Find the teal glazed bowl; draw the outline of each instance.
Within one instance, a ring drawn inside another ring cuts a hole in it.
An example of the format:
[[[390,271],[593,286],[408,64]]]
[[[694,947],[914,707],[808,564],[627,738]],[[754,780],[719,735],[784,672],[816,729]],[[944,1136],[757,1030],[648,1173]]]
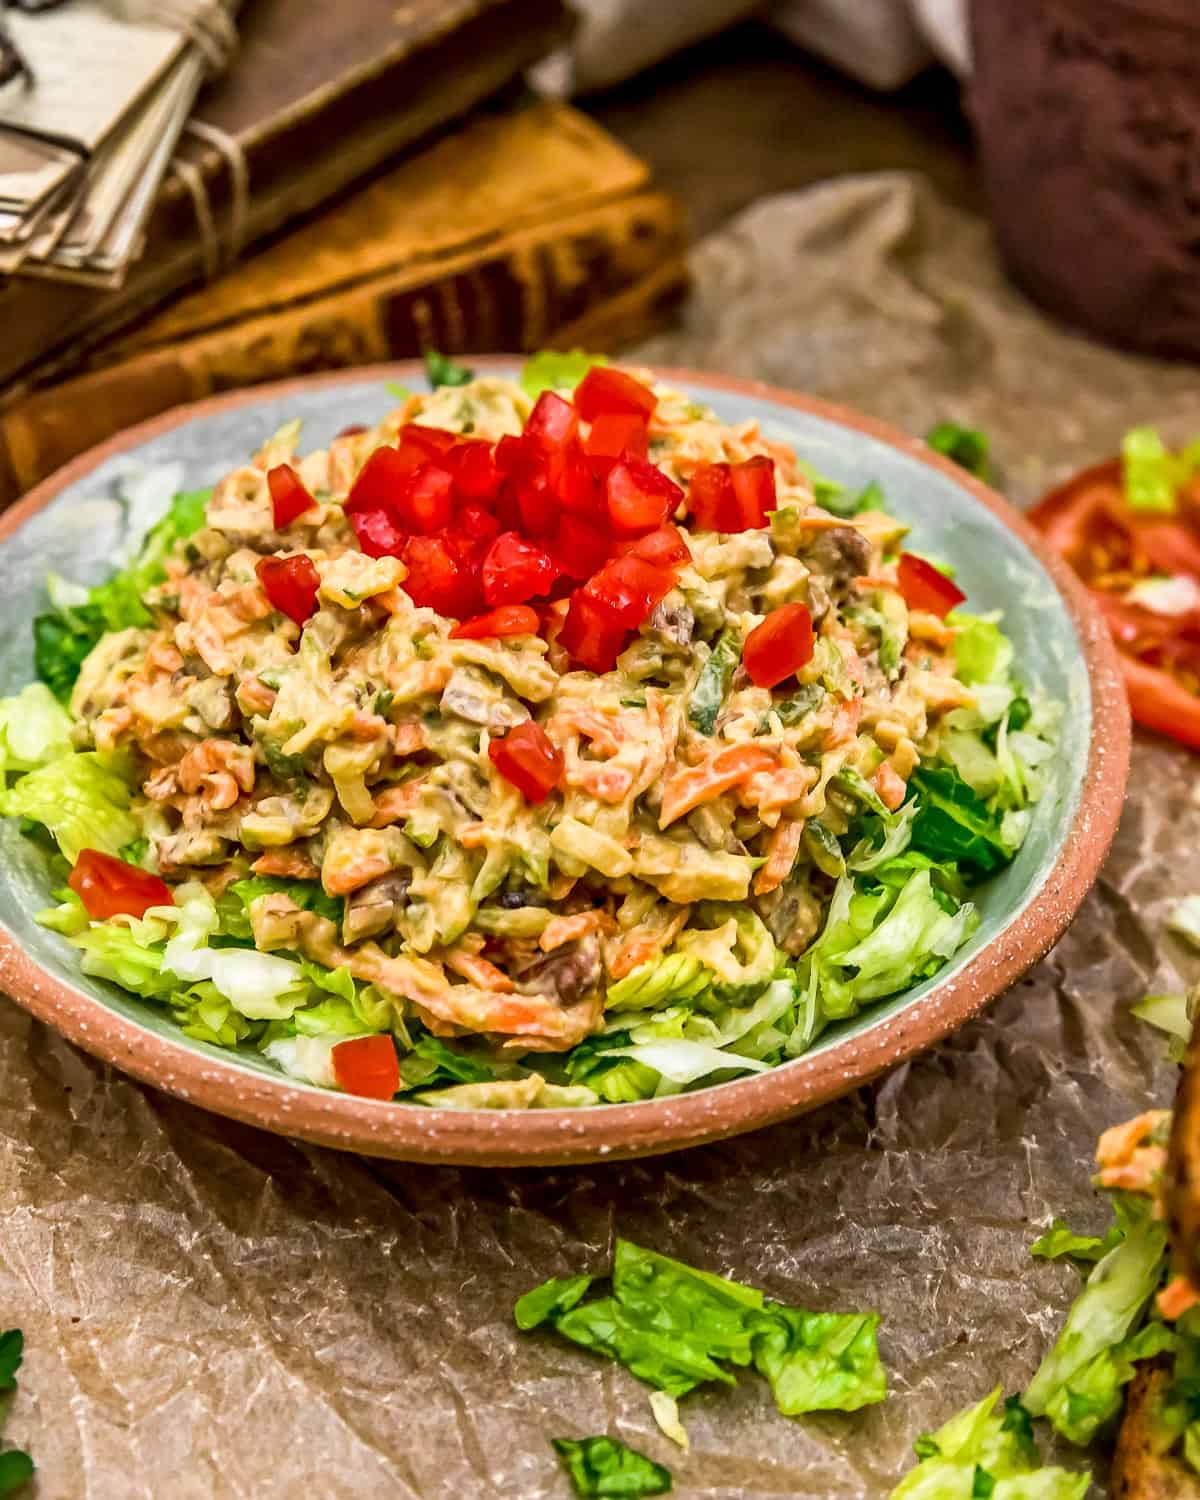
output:
[[[9,819],[0,823],[0,985],[17,1003],[84,1049],[147,1083],[243,1122],[324,1145],[405,1160],[487,1165],[552,1165],[661,1153],[763,1127],[847,1093],[950,1034],[1002,992],[1050,948],[1073,916],[1102,864],[1118,822],[1128,772],[1130,729],[1124,689],[1108,631],[1081,585],[1004,499],[913,438],[848,410],[755,383],[664,369],[657,377],[712,406],[727,424],[757,418],[768,436],[789,442],[822,472],[854,489],[878,479],[892,512],[912,524],[922,550],[952,559],[974,611],[1001,610],[1026,675],[1067,706],[1055,785],[1037,806],[1032,829],[1015,862],[974,894],[983,919],[973,938],[935,977],[828,1031],[808,1054],[761,1074],[668,1098],[579,1110],[453,1111],[363,1099],[295,1083],[254,1052],[233,1053],[191,1040],[155,1007],[79,971],[76,951],[33,919],[49,901],[45,858]],[[186,406],[137,426],[73,461],[0,518],[0,694],[13,693],[33,678],[30,620],[43,606],[45,575],[51,570],[91,583],[103,579],[122,540],[125,516],[113,483],[132,463],[180,465],[180,489],[209,485],[289,418],[302,417],[306,446],[321,446],[351,422],[376,422],[393,404],[383,382],[422,383],[419,366],[374,367],[266,386]],[[476,361],[493,373],[512,372],[513,360]]]

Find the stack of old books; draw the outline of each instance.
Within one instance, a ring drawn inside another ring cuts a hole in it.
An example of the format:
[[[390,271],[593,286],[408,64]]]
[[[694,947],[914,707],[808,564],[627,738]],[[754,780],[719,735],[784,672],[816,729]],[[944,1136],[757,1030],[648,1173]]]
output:
[[[551,344],[618,347],[660,324],[684,284],[683,227],[676,203],[651,185],[645,166],[577,111],[522,94],[518,81],[528,65],[562,40],[567,25],[559,0],[347,0],[335,8],[298,0],[246,0],[239,19],[241,46],[230,68],[201,94],[193,121],[147,219],[144,251],[117,290],[17,277],[0,282],[0,502],[11,500],[84,448],[139,420],[215,391],[305,372],[422,353],[528,349]]]

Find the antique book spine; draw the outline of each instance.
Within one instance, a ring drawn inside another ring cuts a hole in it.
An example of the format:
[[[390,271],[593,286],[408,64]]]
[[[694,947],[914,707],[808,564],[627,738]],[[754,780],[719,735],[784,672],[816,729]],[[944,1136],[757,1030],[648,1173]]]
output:
[[[251,317],[35,392],[0,415],[0,503],[8,503],[67,460],[132,423],[208,394],[292,375],[418,355],[430,347],[453,353],[518,351],[587,338],[594,344],[628,342],[659,327],[685,283],[683,224],[677,203],[665,194],[647,190],[510,235],[491,255],[459,254],[432,267],[384,276],[259,317]]]

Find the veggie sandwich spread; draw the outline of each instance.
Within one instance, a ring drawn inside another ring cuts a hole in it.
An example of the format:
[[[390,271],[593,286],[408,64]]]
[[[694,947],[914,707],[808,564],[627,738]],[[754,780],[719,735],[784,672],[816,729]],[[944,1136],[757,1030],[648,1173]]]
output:
[[[910,551],[876,484],[856,495],[821,478],[751,421],[730,427],[680,393],[578,354],[534,356],[518,382],[438,366],[449,383],[412,395],[374,428],[347,428],[324,450],[299,455],[299,423],[288,424],[209,492],[179,494],[120,573],[92,590],[52,578],[52,609],[34,622],[38,683],[0,704],[3,810],[48,847],[62,888],[43,920],[78,948],[82,968],[169,1010],[187,1035],[218,1046],[256,1048],[291,1077],[363,1095],[447,1107],[582,1106],[647,1098],[762,1070],[805,1052],[828,1025],[937,971],[978,924],[968,888],[1014,857],[1053,761],[1057,709],[1019,675],[997,620],[968,614],[948,568]]]

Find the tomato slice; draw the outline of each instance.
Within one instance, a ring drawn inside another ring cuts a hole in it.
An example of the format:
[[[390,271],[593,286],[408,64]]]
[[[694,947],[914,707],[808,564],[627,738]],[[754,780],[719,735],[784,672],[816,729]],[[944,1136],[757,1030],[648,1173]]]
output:
[[[583,592],[602,606],[627,630],[637,629],[676,583],[673,570],[659,567],[631,554],[611,560],[587,582]]]
[[[484,614],[463,621],[451,629],[450,639],[475,639],[498,638],[537,634],[539,626],[539,617],[536,609],[523,604],[501,606]]]
[[[608,517],[614,532],[621,536],[634,536],[656,530],[663,525],[684,497],[682,489],[653,464],[626,451],[609,473],[606,483]]]
[[[652,390],[631,376],[617,369],[598,365],[592,367],[575,391],[574,403],[580,415],[589,422],[594,422],[604,414],[636,414],[648,420],[655,410],[657,399]]]
[[[68,885],[79,897],[89,917],[100,922],[121,914],[141,918],[150,907],[174,905],[170,888],[157,876],[101,851],[85,847],[80,853],[68,879]]]
[[[624,627],[602,603],[581,589],[571,596],[568,611],[556,638],[576,665],[597,673],[603,673],[612,669],[628,635]]]
[[[957,605],[965,600],[966,596],[948,577],[923,558],[910,553],[902,553],[898,562],[897,577],[899,591],[910,609],[931,613],[943,618]]]
[[[490,546],[482,564],[482,588],[488,604],[494,606],[511,603],[523,603],[532,598],[547,595],[559,572],[553,560],[545,550],[510,530],[501,534]]]
[[[300,515],[316,505],[316,501],[303,483],[294,467],[288,463],[272,467],[267,474],[268,487],[272,501],[274,525],[277,530],[285,528]]]
[[[809,608],[802,603],[787,603],[775,609],[746,637],[741,664],[757,687],[772,688],[794,674],[811,660],[814,653],[815,637]]]
[[[272,606],[301,626],[317,611],[316,598],[320,580],[316,567],[307,555],[302,553],[287,557],[273,556],[262,558],[256,566],[256,572],[265,593]]]
[[[562,782],[564,771],[564,757],[537,723],[531,720],[514,729],[502,739],[490,739],[488,747],[489,757],[502,776],[518,789],[527,801],[540,805]]]
[[[336,1082],[344,1091],[362,1097],[384,1100],[391,1099],[400,1087],[399,1063],[393,1039],[387,1035],[371,1035],[351,1039],[335,1044],[331,1050],[331,1061]]]

